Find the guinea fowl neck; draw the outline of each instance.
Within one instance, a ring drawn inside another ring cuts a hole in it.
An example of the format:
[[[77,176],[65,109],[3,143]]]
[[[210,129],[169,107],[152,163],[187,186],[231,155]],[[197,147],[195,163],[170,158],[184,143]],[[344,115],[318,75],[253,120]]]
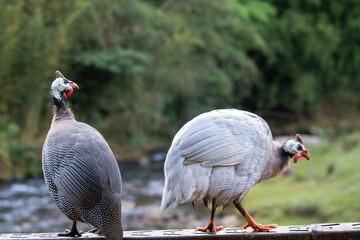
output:
[[[289,166],[290,165],[290,161],[289,161],[292,156],[282,148],[284,146],[275,141],[273,141],[272,152],[272,154],[269,162],[269,166],[262,180],[263,180],[269,179],[276,176],[284,172]]]
[[[52,97],[52,102],[54,107],[53,114],[52,125],[57,122],[63,120],[75,120],[74,115],[71,110],[67,105],[63,98],[60,99],[62,100],[59,100],[54,97]]]

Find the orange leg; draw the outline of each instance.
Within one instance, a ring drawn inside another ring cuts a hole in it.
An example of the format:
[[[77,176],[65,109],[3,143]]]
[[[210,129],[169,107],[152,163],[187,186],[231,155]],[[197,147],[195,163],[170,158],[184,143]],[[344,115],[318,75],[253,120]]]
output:
[[[277,228],[279,226],[275,224],[269,225],[261,225],[256,223],[255,221],[243,207],[240,202],[234,204],[239,211],[241,212],[245,219],[246,219],[247,223],[242,229],[246,229],[246,228],[250,227],[255,231],[269,231],[273,228]]]
[[[205,227],[204,228],[198,227],[195,229],[197,230],[205,232],[209,231],[210,232],[215,233],[220,230],[222,230],[225,228],[222,226],[216,227],[214,223],[214,219],[216,207],[213,206],[215,206],[214,201],[213,199],[213,201],[211,215],[208,225]]]

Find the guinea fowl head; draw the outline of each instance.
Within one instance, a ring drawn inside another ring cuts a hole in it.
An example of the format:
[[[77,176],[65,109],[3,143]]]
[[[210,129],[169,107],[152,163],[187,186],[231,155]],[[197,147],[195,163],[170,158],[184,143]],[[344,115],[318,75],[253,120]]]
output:
[[[50,95],[58,101],[62,101],[64,97],[65,99],[68,98],[73,92],[73,88],[79,88],[77,84],[67,79],[62,75],[60,71],[57,70],[56,73],[56,78],[53,82],[51,86]]]
[[[60,71],[56,71],[56,78],[53,82],[51,86],[50,93],[52,101],[54,108],[53,116],[52,125],[59,121],[60,120],[64,120],[69,119],[74,120],[74,116],[70,108],[68,108],[64,100],[65,99],[69,97],[73,92],[73,88],[79,88],[77,84],[67,79],[62,75]]]
[[[297,162],[301,157],[305,157],[308,160],[310,160],[310,154],[303,144],[303,142],[301,136],[298,134],[296,134],[295,139],[291,139],[284,143],[282,147],[285,153],[289,154],[287,155],[294,158],[294,163],[298,163]]]

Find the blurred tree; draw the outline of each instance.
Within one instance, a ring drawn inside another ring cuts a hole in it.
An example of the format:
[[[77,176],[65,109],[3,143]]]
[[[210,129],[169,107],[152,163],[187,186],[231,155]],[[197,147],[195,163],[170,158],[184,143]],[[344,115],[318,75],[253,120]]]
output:
[[[83,31],[87,24],[91,23],[92,5],[87,1],[65,1],[60,3],[56,1],[20,0],[18,1],[4,0],[0,9],[0,29],[4,29],[0,33],[0,43],[2,47],[0,51],[0,77],[4,92],[0,96],[0,111],[11,115],[13,120],[23,129],[21,134],[23,139],[30,142],[37,136],[44,133],[43,129],[39,132],[41,125],[44,108],[48,102],[49,79],[53,78],[54,72],[57,68],[65,70],[69,69],[69,62],[75,53],[83,50],[82,40],[91,41],[87,38],[90,29]]]
[[[102,18],[111,19],[112,28],[103,28],[109,40],[107,48],[79,56],[76,60],[90,71],[102,70],[110,74],[107,85],[116,84],[108,90],[113,93],[106,95],[110,98],[116,98],[109,101],[111,115],[108,119],[117,123],[122,118],[121,124],[104,124],[110,134],[121,136],[124,144],[133,138],[138,139],[133,143],[139,145],[139,136],[148,136],[141,142],[148,146],[150,136],[153,140],[157,136],[167,139],[188,119],[204,111],[220,107],[241,107],[244,101],[251,96],[252,89],[261,74],[255,62],[247,52],[254,51],[262,52],[266,50],[265,42],[257,32],[253,21],[262,23],[277,12],[271,5],[264,2],[246,3],[235,1],[189,1],[120,1],[121,8],[110,7]],[[134,122],[134,128],[130,127],[128,122]],[[261,12],[256,11],[257,7],[263,8]],[[91,113],[88,108],[85,115]],[[130,119],[124,119],[126,115]]]
[[[97,36],[90,32],[87,24],[91,24],[94,10],[90,2],[86,1],[53,1],[25,0],[13,1],[5,0],[1,2],[0,13],[0,46],[0,81],[2,88],[2,94],[0,94],[0,115],[4,117],[11,117],[7,124],[1,126],[0,131],[8,132],[16,126],[20,134],[10,135],[18,140],[6,144],[9,154],[3,153],[2,166],[8,166],[3,171],[14,169],[24,169],[23,175],[26,175],[26,167],[20,167],[20,161],[25,166],[31,167],[35,158],[31,157],[21,157],[20,155],[27,155],[28,149],[39,149],[42,145],[36,139],[44,136],[49,125],[50,112],[47,108],[49,101],[48,95],[49,79],[53,78],[55,69],[59,69],[69,72],[71,60],[77,52],[82,51],[87,46],[81,42],[90,43],[91,39],[90,35]],[[36,161],[38,173],[40,168],[39,155]],[[18,146],[16,152],[14,146]]]
[[[270,24],[266,24],[261,30],[262,34],[267,40],[269,50],[266,61],[263,65],[263,75],[268,81],[259,81],[258,90],[256,96],[259,108],[279,108],[286,111],[297,112],[298,116],[302,115],[322,117],[326,114],[336,115],[350,113],[359,108],[359,98],[356,90],[359,86],[360,77],[357,68],[359,61],[357,52],[359,52],[359,34],[360,20],[358,16],[360,7],[355,0],[349,0],[340,2],[311,0],[301,1],[279,0],[270,1],[277,8],[278,14]],[[270,94],[263,94],[266,90]]]
[[[360,34],[360,7],[355,0],[346,0],[341,2],[310,0],[299,1],[287,0],[181,0],[81,0],[71,1],[41,0],[3,0],[0,9],[0,81],[2,92],[0,96],[0,114],[8,119],[1,127],[0,132],[9,132],[16,125],[19,133],[11,136],[19,141],[22,150],[39,150],[49,126],[51,118],[48,90],[56,69],[61,70],[66,76],[79,84],[80,90],[69,99],[78,119],[89,123],[99,129],[121,155],[134,155],[154,147],[168,144],[175,132],[189,119],[210,109],[231,107],[252,110],[276,110],[290,113],[298,117],[324,116],[335,112],[350,113],[359,108],[360,102],[357,92],[360,82],[358,66],[360,59]],[[10,167],[9,161],[15,161],[11,155],[2,154],[1,166]]]
[[[10,122],[8,117],[0,116],[0,179],[12,178],[33,177],[39,175],[38,167],[35,167],[36,163],[34,153],[25,147],[23,143],[19,140],[18,136],[20,132],[20,129],[16,123]]]

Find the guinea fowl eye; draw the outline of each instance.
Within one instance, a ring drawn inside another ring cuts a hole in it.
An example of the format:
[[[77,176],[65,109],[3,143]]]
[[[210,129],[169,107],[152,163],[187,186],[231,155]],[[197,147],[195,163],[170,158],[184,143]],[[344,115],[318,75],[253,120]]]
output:
[[[301,151],[302,149],[302,147],[299,143],[297,149],[297,150]]]
[[[70,82],[68,80],[64,78],[64,83],[67,84]]]

